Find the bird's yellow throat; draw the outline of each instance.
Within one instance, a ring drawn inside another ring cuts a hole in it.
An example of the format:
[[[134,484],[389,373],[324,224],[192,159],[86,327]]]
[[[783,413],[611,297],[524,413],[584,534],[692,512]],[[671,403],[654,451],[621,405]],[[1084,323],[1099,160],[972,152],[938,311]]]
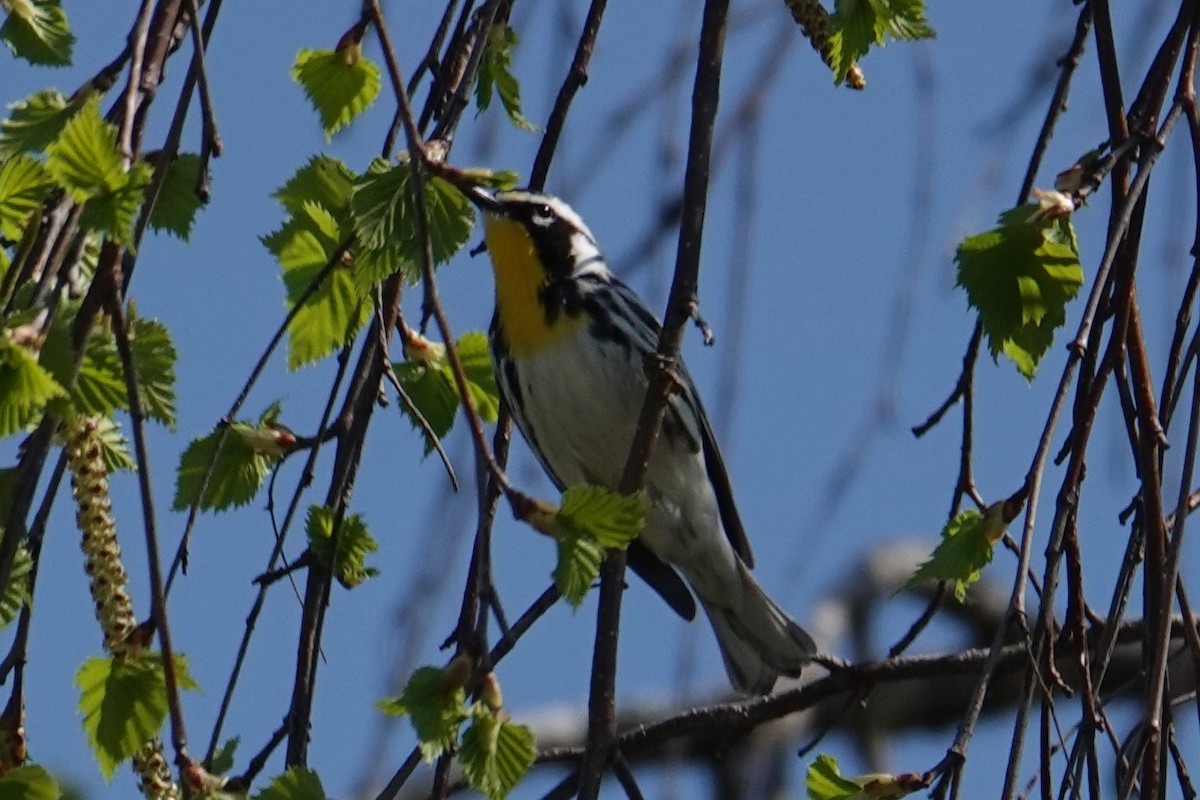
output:
[[[567,337],[584,324],[583,316],[557,315],[550,324],[538,292],[547,284],[548,275],[541,263],[532,239],[523,224],[500,216],[485,215],[485,236],[495,278],[497,311],[509,353],[518,357],[530,355]]]

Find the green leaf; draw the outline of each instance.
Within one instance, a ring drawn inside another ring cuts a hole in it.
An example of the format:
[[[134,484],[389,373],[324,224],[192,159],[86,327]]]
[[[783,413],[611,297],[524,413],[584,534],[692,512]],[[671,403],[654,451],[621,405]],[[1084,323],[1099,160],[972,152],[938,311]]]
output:
[[[6,159],[19,152],[41,151],[58,136],[65,125],[83,103],[86,93],[80,93],[80,99],[69,101],[59,92],[54,90],[42,90],[10,105],[10,116],[0,123],[0,159]]]
[[[118,150],[116,127],[104,121],[99,113],[99,97],[93,97],[66,123],[58,137],[48,146],[46,169],[73,198],[84,205],[79,224],[86,229],[103,232],[125,245],[131,244],[133,223],[142,202],[144,189],[151,179],[152,169],[142,161],[132,165],[128,171],[122,170],[122,158]]]
[[[375,708],[388,716],[402,717],[408,715],[407,708],[399,697],[381,699],[374,703]]]
[[[168,232],[185,241],[189,239],[195,216],[203,203],[196,191],[200,176],[201,160],[199,154],[183,153],[178,155],[168,167],[163,184],[149,218],[149,226],[155,230]]]
[[[807,795],[810,800],[844,800],[857,794],[861,787],[841,775],[837,760],[827,754],[820,754],[814,762],[807,768],[806,781]]]
[[[158,320],[138,317],[131,310],[128,317],[130,345],[134,369],[137,376],[143,410],[150,417],[173,429],[176,421],[174,364],[177,358],[177,353],[166,326]]]
[[[557,519],[569,536],[582,537],[594,541],[602,547],[624,549],[642,531],[646,510],[645,498],[640,494],[624,495],[599,487],[587,485],[569,487],[563,496],[563,502],[557,513]]]
[[[111,473],[122,471],[134,471],[136,464],[130,451],[128,441],[121,431],[119,427],[111,418],[102,416],[97,418],[97,435],[100,441],[101,455],[107,470]]]
[[[9,769],[0,779],[0,800],[58,800],[64,796],[62,791],[52,777],[43,767],[36,765],[26,765]]]
[[[460,398],[451,366],[444,356],[444,351],[432,354],[426,351],[419,358],[392,365],[398,381],[437,437],[442,439],[452,427],[460,402]],[[467,380],[467,389],[482,420],[493,424],[498,417],[499,400],[486,333],[472,331],[464,334],[457,343],[457,349]],[[402,412],[409,417],[414,429],[420,429],[419,422],[405,404],[400,405]],[[425,456],[432,452],[435,443],[430,439],[426,439]]]
[[[474,707],[472,724],[464,731],[458,755],[466,778],[470,786],[490,800],[503,800],[523,778],[533,764],[536,755],[535,738],[528,727],[514,724],[477,702]]]
[[[464,706],[466,697],[465,690],[461,685],[447,685],[446,676],[448,671],[434,667],[423,667],[416,670],[406,685],[398,700],[399,705],[406,709],[417,735],[421,752],[426,762],[431,762],[454,745],[457,740],[459,728],[468,715]]]
[[[276,430],[265,425],[254,425],[247,422],[236,422],[231,425],[218,454],[200,508],[207,510],[223,511],[231,507],[245,505],[253,499],[270,470],[280,459],[279,455],[255,446],[260,431]],[[177,511],[187,510],[199,495],[201,481],[222,431],[220,425],[206,437],[194,439],[182,455],[177,474],[177,481],[173,509]]]
[[[556,538],[558,555],[553,577],[555,583],[563,597],[573,606],[578,608],[597,579],[604,554],[603,550],[595,541],[577,536],[566,535]]]
[[[511,69],[512,52],[519,43],[516,32],[508,25],[498,25],[491,28],[480,64],[475,93],[477,107],[481,113],[490,106],[493,90],[499,96],[503,107],[511,122],[517,127],[532,131],[539,131],[537,127],[524,117],[521,109],[520,86]]]
[[[316,773],[301,767],[293,767],[281,775],[273,779],[271,783],[253,796],[253,800],[325,800],[326,796],[319,778]]]
[[[388,254],[395,269],[410,264],[415,272],[407,277],[414,282],[419,276],[416,266],[421,263],[421,243],[417,234],[417,210],[411,183],[411,169],[406,161],[393,165],[377,157],[366,172],[356,183],[351,203],[354,231],[362,250]],[[467,198],[448,182],[433,176],[425,182],[425,197],[432,253],[435,264],[444,263],[459,251],[468,239],[474,223],[474,210]]]
[[[337,50],[302,50],[298,53],[292,72],[293,77],[302,87],[320,118],[327,139],[372,105],[379,93],[381,86],[381,72],[373,62],[363,57],[358,44],[349,44]]]
[[[348,514],[343,519],[339,533],[336,557],[332,559],[339,582],[347,589],[353,588],[369,578],[378,574],[378,570],[364,564],[368,553],[377,551],[378,546],[359,514]],[[309,511],[306,528],[310,548],[318,561],[327,566],[331,563],[332,537],[335,519],[334,510],[325,506],[311,505]]]
[[[228,773],[234,768],[236,751],[240,741],[240,736],[234,736],[229,739],[214,752],[209,773],[216,775],[222,775]]]
[[[167,715],[166,683],[161,656],[148,653],[136,658],[116,657],[94,657],[87,660],[77,673],[75,681],[81,692],[78,710],[83,718],[83,727],[106,780],[111,781],[115,768],[140,750],[147,740],[157,735]],[[177,677],[182,688],[195,689],[196,685],[187,672],[186,661],[181,655],[175,658]]]
[[[1003,515],[1003,503],[997,503],[987,509],[986,515],[974,510],[963,511],[950,520],[942,531],[942,540],[927,561],[922,564],[906,583],[904,588],[910,588],[929,580],[946,580],[955,582],[955,595],[959,602],[964,601],[967,587],[979,579],[981,570],[992,560],[995,543],[1003,537],[1005,526]]]
[[[357,333],[369,316],[370,308],[349,269],[343,266],[344,260],[323,276],[316,288],[306,299],[289,326],[288,368],[296,369],[325,357],[340,348]],[[280,230],[264,238],[264,245],[273,253],[283,269],[283,277],[287,291],[287,307],[294,307],[313,283],[325,273],[327,266],[338,252],[342,235],[337,221],[329,211],[314,202],[304,202],[300,212],[288,219]]]
[[[5,22],[0,28],[0,39],[4,40],[14,55],[36,65],[65,66],[70,65],[75,37],[70,30],[65,12],[61,7],[59,0],[9,0],[8,5],[11,9]]]
[[[1066,323],[1066,304],[1076,296],[1083,282],[1083,272],[1073,227],[1069,220],[1044,217],[1035,204],[1019,207],[1002,214],[998,228],[965,239],[959,246],[955,258],[958,264],[957,283],[967,291],[969,304],[978,310],[994,360],[1002,352],[1010,357],[1027,380],[1032,380],[1040,361],[1052,342],[1054,331]]]
[[[898,40],[914,40],[931,38],[936,34],[926,20],[924,0],[837,0],[830,22],[830,60],[836,83],[841,84],[846,80],[849,69],[867,53],[872,45],[883,46],[887,38]]]
[[[478,414],[486,422],[493,425],[498,419],[500,400],[487,335],[479,331],[472,331],[464,334],[455,345],[467,382],[467,387]]]
[[[127,321],[130,343],[143,411],[152,418],[173,429],[175,424],[174,365],[177,355],[168,330],[157,320],[138,317],[131,307]],[[105,325],[97,327],[89,338],[70,398],[75,412],[104,417],[118,410],[129,410],[128,393],[113,331]],[[78,308],[78,303],[69,303],[56,315],[42,348],[40,362],[59,383],[65,383],[71,375],[75,360],[71,342],[71,325]]]
[[[460,171],[470,182],[503,191],[515,189],[520,184],[520,177],[518,173],[508,169],[494,170],[486,168],[464,168]]]
[[[11,623],[30,600],[28,584],[33,565],[32,559],[28,551],[22,547],[18,547],[15,554],[8,584],[0,597],[0,629]]]
[[[14,241],[21,239],[29,217],[40,208],[42,202],[53,186],[41,163],[22,153],[9,158],[0,165],[0,237]]]
[[[356,175],[341,161],[330,156],[318,155],[311,158],[305,166],[301,168],[273,195],[290,215],[303,215],[307,204],[314,203],[327,211],[339,222],[344,220],[349,208]]]
[[[0,437],[8,436],[21,430],[35,421],[51,400],[66,396],[66,392],[43,367],[39,365],[30,351],[3,334],[0,338]]]

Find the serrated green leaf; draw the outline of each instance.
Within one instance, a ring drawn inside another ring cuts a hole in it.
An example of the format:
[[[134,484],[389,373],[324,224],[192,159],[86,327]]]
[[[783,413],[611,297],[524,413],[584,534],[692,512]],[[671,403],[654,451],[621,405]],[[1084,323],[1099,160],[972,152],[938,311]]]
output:
[[[904,588],[910,588],[929,580],[947,580],[955,582],[955,595],[959,602],[964,601],[967,587],[979,579],[981,570],[992,560],[995,543],[1002,538],[1005,528],[1002,512],[1003,503],[998,503],[988,509],[986,515],[974,510],[963,511],[950,520],[941,532],[942,540],[926,562],[922,564],[906,583]]]
[[[361,516],[357,514],[345,515],[340,528],[336,558],[331,558],[332,537],[335,518],[334,510],[325,506],[311,505],[309,511],[306,526],[309,546],[317,561],[327,567],[333,560],[335,573],[340,583],[347,589],[353,588],[369,578],[378,574],[378,570],[365,565],[366,554],[378,551],[378,544],[369,532]]]
[[[289,326],[288,367],[296,369],[320,359],[337,350],[356,334],[369,317],[370,308],[349,269],[339,264],[330,271],[307,298]],[[303,202],[301,212],[289,218],[281,229],[263,239],[264,244],[276,257],[282,268],[287,294],[286,304],[290,308],[300,301],[312,283],[320,277],[339,250],[341,234],[338,222],[328,210],[313,202]]]
[[[35,421],[50,401],[61,397],[65,398],[67,393],[60,385],[36,360],[30,351],[12,341],[8,336],[0,335],[0,437],[8,436],[21,430]]]
[[[456,349],[463,368],[471,398],[480,417],[490,424],[495,423],[498,418],[500,401],[487,335],[479,331],[472,331],[464,334],[456,344]]]
[[[62,129],[78,108],[82,106],[82,99],[71,103],[59,92],[54,90],[42,90],[10,105],[10,115],[0,123],[0,159],[6,159],[17,153],[42,150],[59,135]]]
[[[460,686],[448,688],[445,684],[445,670],[433,667],[423,667],[416,670],[407,683],[398,700],[407,711],[418,738],[422,755],[427,762],[431,762],[451,747],[457,741],[459,728],[467,716],[465,690]]]
[[[315,772],[301,767],[293,767],[271,781],[270,784],[254,795],[252,800],[325,800],[326,796],[319,778]]]
[[[177,353],[169,332],[165,325],[158,320],[139,317],[130,312],[128,322],[131,354],[138,382],[143,410],[149,416],[173,430],[176,421],[174,365],[177,359]]]
[[[166,683],[161,656],[152,652],[135,658],[117,657],[95,657],[88,659],[76,674],[75,682],[81,691],[78,709],[88,741],[106,779],[111,781],[115,768],[140,750],[147,740],[155,736],[161,728],[167,714]],[[178,655],[175,660],[177,678],[181,687],[192,690],[197,687],[187,671],[186,659]]]
[[[381,159],[376,159],[366,173],[357,180],[351,202],[351,211],[354,229],[361,250],[385,255],[379,262],[395,269],[414,264],[414,274],[407,276],[411,282],[416,279],[415,265],[421,263],[421,243],[417,234],[417,211],[411,185],[411,170],[406,161],[393,165]],[[474,223],[474,211],[469,201],[452,184],[434,176],[426,181],[424,194],[433,258],[436,265],[448,261],[466,243]]]
[[[559,522],[570,535],[591,539],[604,548],[624,548],[639,535],[644,524],[646,505],[643,495],[623,495],[600,487],[588,485],[578,485],[567,489],[557,516]]]
[[[69,27],[66,13],[61,7],[59,0],[9,0],[11,9],[0,31],[0,37],[8,46],[14,55],[36,65],[65,66],[70,65],[75,37]]]
[[[131,311],[128,318],[130,344],[144,413],[173,429],[175,424],[174,365],[177,355],[168,330],[157,320],[138,317]],[[108,326],[98,326],[89,338],[70,396],[72,406],[77,413],[105,417],[117,410],[129,410],[128,393],[114,335]],[[75,360],[71,342],[71,326],[79,303],[70,303],[55,317],[41,351],[40,362],[59,383],[65,383],[71,375]]]
[[[40,765],[26,765],[9,769],[0,779],[0,800],[58,800],[64,796],[61,790],[50,774]]]
[[[512,52],[519,43],[516,32],[509,25],[496,25],[490,30],[486,47],[480,62],[475,93],[477,109],[481,112],[490,107],[493,91],[499,96],[503,107],[511,122],[517,127],[532,131],[540,130],[522,114],[519,83],[511,71]]]
[[[476,704],[471,725],[464,731],[458,755],[469,785],[490,800],[503,800],[523,778],[533,764],[536,754],[535,738],[528,727],[511,723],[480,704]]]
[[[826,754],[820,754],[814,762],[808,766],[806,777],[806,787],[809,800],[844,800],[860,792],[860,787],[842,776],[836,759]]]
[[[206,510],[222,511],[234,506],[244,506],[254,498],[266,477],[279,458],[256,450],[248,442],[252,437],[241,435],[240,431],[250,432],[262,428],[246,422],[237,422],[232,425],[217,456],[200,508]],[[193,440],[180,458],[173,509],[179,511],[187,510],[198,498],[201,481],[221,433],[220,426],[208,435]]]
[[[830,22],[830,60],[836,83],[841,84],[846,80],[849,69],[867,53],[872,45],[883,46],[888,38],[899,40],[914,40],[934,37],[935,33],[927,21],[924,0],[837,0]]]
[[[22,547],[18,547],[12,565],[9,582],[0,596],[0,629],[11,623],[30,600],[28,587],[29,579],[33,565],[32,559],[28,551]]]
[[[399,363],[392,366],[398,381],[411,401],[425,419],[433,433],[441,440],[452,427],[459,404],[459,398],[452,381],[447,380],[445,372],[437,367],[415,363]],[[410,421],[414,429],[420,430],[420,424],[405,404],[401,403],[400,409]],[[425,445],[425,456],[432,452],[434,445],[432,441],[427,439]]]
[[[216,775],[223,775],[231,771],[235,764],[235,757],[237,748],[240,743],[240,736],[234,736],[229,739],[214,752],[209,773]]]
[[[133,247],[133,227],[144,199],[144,191],[152,179],[153,169],[145,162],[137,162],[125,174],[126,182],[114,191],[98,193],[85,203],[79,219],[80,226],[86,230],[104,233],[114,240],[128,247]]]
[[[1010,357],[1027,380],[1032,380],[1040,361],[1052,342],[1054,331],[1066,323],[1066,304],[1075,297],[1084,281],[1073,227],[1068,220],[1041,218],[1036,205],[1017,207],[1004,213],[997,228],[965,239],[958,247],[955,259],[958,264],[957,284],[965,289],[971,306],[978,309],[994,360],[1002,352]]]
[[[343,220],[348,210],[356,176],[341,160],[325,155],[311,157],[306,165],[298,170],[274,195],[289,214],[298,215],[305,213],[306,204],[315,204],[323,208],[337,220]]]
[[[63,127],[59,135],[47,148],[46,170],[76,201],[84,204],[79,224],[87,230],[100,231],[127,245],[131,243],[133,223],[142,202],[144,189],[152,176],[151,167],[143,162],[134,163],[128,171],[122,170],[122,157],[117,149],[117,128],[102,119],[99,110],[99,97],[91,97]]]
[[[120,471],[134,471],[136,464],[130,451],[128,441],[115,422],[107,417],[97,417],[97,436],[99,440],[101,449],[101,456],[106,468],[110,474]]]
[[[128,182],[122,167],[122,158],[117,147],[117,129],[103,119],[99,109],[99,96],[93,96],[64,125],[56,139],[47,146],[47,170],[77,201],[84,202],[101,193],[117,191]]]
[[[195,217],[203,202],[196,192],[200,176],[201,159],[197,153],[183,153],[178,155],[168,167],[163,184],[149,218],[149,225],[153,230],[165,231],[185,241],[189,239]]]
[[[381,89],[381,74],[378,66],[363,56],[357,45],[350,45],[341,51],[325,50],[316,51],[302,50],[298,53],[292,72],[293,77],[302,87],[320,118],[327,140],[373,104]]]
[[[485,168],[464,168],[460,171],[470,182],[503,191],[515,189],[521,180],[519,174],[513,170],[506,169],[496,170]]]
[[[600,566],[604,556],[602,548],[595,542],[589,539],[568,535],[556,538],[557,550],[557,561],[553,576],[554,582],[563,596],[572,606],[577,607],[581,604],[598,577]]]
[[[54,185],[39,161],[23,154],[17,154],[0,163],[0,237],[14,241],[21,240],[28,218],[40,208],[42,202]]]

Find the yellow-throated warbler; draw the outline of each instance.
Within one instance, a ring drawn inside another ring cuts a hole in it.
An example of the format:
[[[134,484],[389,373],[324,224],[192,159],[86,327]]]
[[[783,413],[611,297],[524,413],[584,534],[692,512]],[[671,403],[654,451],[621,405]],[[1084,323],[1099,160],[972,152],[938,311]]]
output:
[[[647,385],[645,358],[656,350],[661,325],[638,297],[612,274],[589,227],[566,203],[552,196],[518,191],[490,194],[478,188],[470,194],[484,214],[486,243],[495,272],[496,309],[489,335],[497,382],[513,417],[536,456],[559,489],[585,483],[616,490],[630,448]],[[681,364],[678,390],[672,394],[645,481],[648,510],[645,528],[628,552],[629,563],[683,618],[695,617],[695,601],[675,570],[684,574],[710,618],[732,685],[744,692],[769,693],[780,674],[797,675],[816,651],[812,638],[767,596],[748,572],[753,560],[723,460],[692,381]]]

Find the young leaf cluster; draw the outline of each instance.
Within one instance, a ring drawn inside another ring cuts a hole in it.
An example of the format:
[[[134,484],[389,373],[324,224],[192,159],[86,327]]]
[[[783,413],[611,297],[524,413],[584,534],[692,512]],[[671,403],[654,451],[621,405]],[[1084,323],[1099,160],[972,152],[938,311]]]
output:
[[[287,306],[296,312],[289,326],[288,366],[295,370],[333,353],[354,338],[370,315],[373,286],[400,271],[411,284],[419,279],[420,256],[411,169],[405,161],[395,164],[377,158],[363,176],[356,175],[338,159],[317,155],[275,193],[288,216],[280,229],[262,239],[280,265],[287,290]],[[426,182],[425,196],[434,262],[445,262],[465,244],[474,222],[473,208],[457,189],[437,177]]]
[[[489,108],[494,94],[498,96],[505,112],[512,124],[519,128],[537,132],[537,127],[524,116],[521,109],[520,86],[511,69],[512,53],[518,44],[517,33],[509,25],[496,25],[491,28],[480,64],[478,77],[475,88],[476,105],[480,113]]]
[[[383,701],[376,705],[385,713],[396,716],[408,715],[417,735],[421,754],[429,763],[458,746],[457,754],[470,787],[491,800],[501,800],[511,792],[532,766],[536,753],[535,740],[528,726],[513,724],[501,707],[500,694],[493,674],[487,677],[481,699],[467,704],[465,686],[470,676],[470,664],[461,655],[444,668],[422,667],[415,671],[398,698]]]
[[[451,429],[461,403],[452,368],[445,356],[445,347],[422,341],[420,345],[409,344],[404,350],[408,360],[392,365],[397,380],[414,407],[410,409],[407,404],[401,404],[402,412],[409,417],[414,428],[423,429],[413,409],[425,419],[434,437],[443,438]],[[486,334],[472,330],[464,334],[455,345],[467,380],[467,387],[476,411],[485,422],[494,423],[498,417],[500,400],[496,384]],[[434,449],[435,440],[426,436],[425,456]]]
[[[970,305],[978,311],[994,360],[1002,352],[1010,358],[1024,377],[1031,382],[1041,360],[1053,341],[1054,332],[1066,323],[1066,304],[1075,297],[1084,281],[1074,227],[1068,219],[1047,214],[1038,205],[1028,204],[1001,214],[998,227],[967,238],[958,246],[955,259],[958,264],[957,284],[966,290]]]
[[[558,559],[553,575],[556,584],[565,599],[575,607],[581,603],[598,576],[605,548],[625,549],[642,530],[646,509],[644,495],[623,495],[595,486],[581,485],[569,488],[563,495],[562,505],[540,524],[535,520],[535,525],[554,536],[558,546]]]
[[[907,589],[929,580],[942,580],[953,581],[955,595],[959,602],[964,602],[967,587],[978,580],[982,569],[992,560],[995,544],[1003,537],[1006,527],[1003,515],[1004,503],[996,503],[984,513],[971,509],[961,512],[948,522],[941,532],[942,540],[926,562],[921,565],[905,584]]]
[[[934,37],[935,33],[927,21],[924,0],[837,0],[830,22],[829,54],[835,82],[840,84],[846,81],[849,71],[869,50],[871,46],[883,46],[888,38],[896,40],[916,40]]]
[[[311,552],[321,564],[333,567],[335,576],[345,588],[349,589],[378,574],[378,569],[366,566],[365,561],[368,553],[375,552],[378,548],[376,540],[372,537],[360,515],[351,513],[343,518],[338,533],[336,552],[333,552],[333,534],[336,520],[334,510],[328,507],[313,505],[309,510],[306,526],[306,531]]]
[[[238,421],[226,426],[218,425],[210,434],[193,440],[180,458],[173,508],[178,511],[186,510],[200,498],[199,507],[204,510],[222,511],[249,503],[254,497],[272,468],[295,447],[295,435],[277,422],[279,410],[277,405],[272,405],[256,424],[249,421]],[[199,492],[212,464],[202,498]]]

